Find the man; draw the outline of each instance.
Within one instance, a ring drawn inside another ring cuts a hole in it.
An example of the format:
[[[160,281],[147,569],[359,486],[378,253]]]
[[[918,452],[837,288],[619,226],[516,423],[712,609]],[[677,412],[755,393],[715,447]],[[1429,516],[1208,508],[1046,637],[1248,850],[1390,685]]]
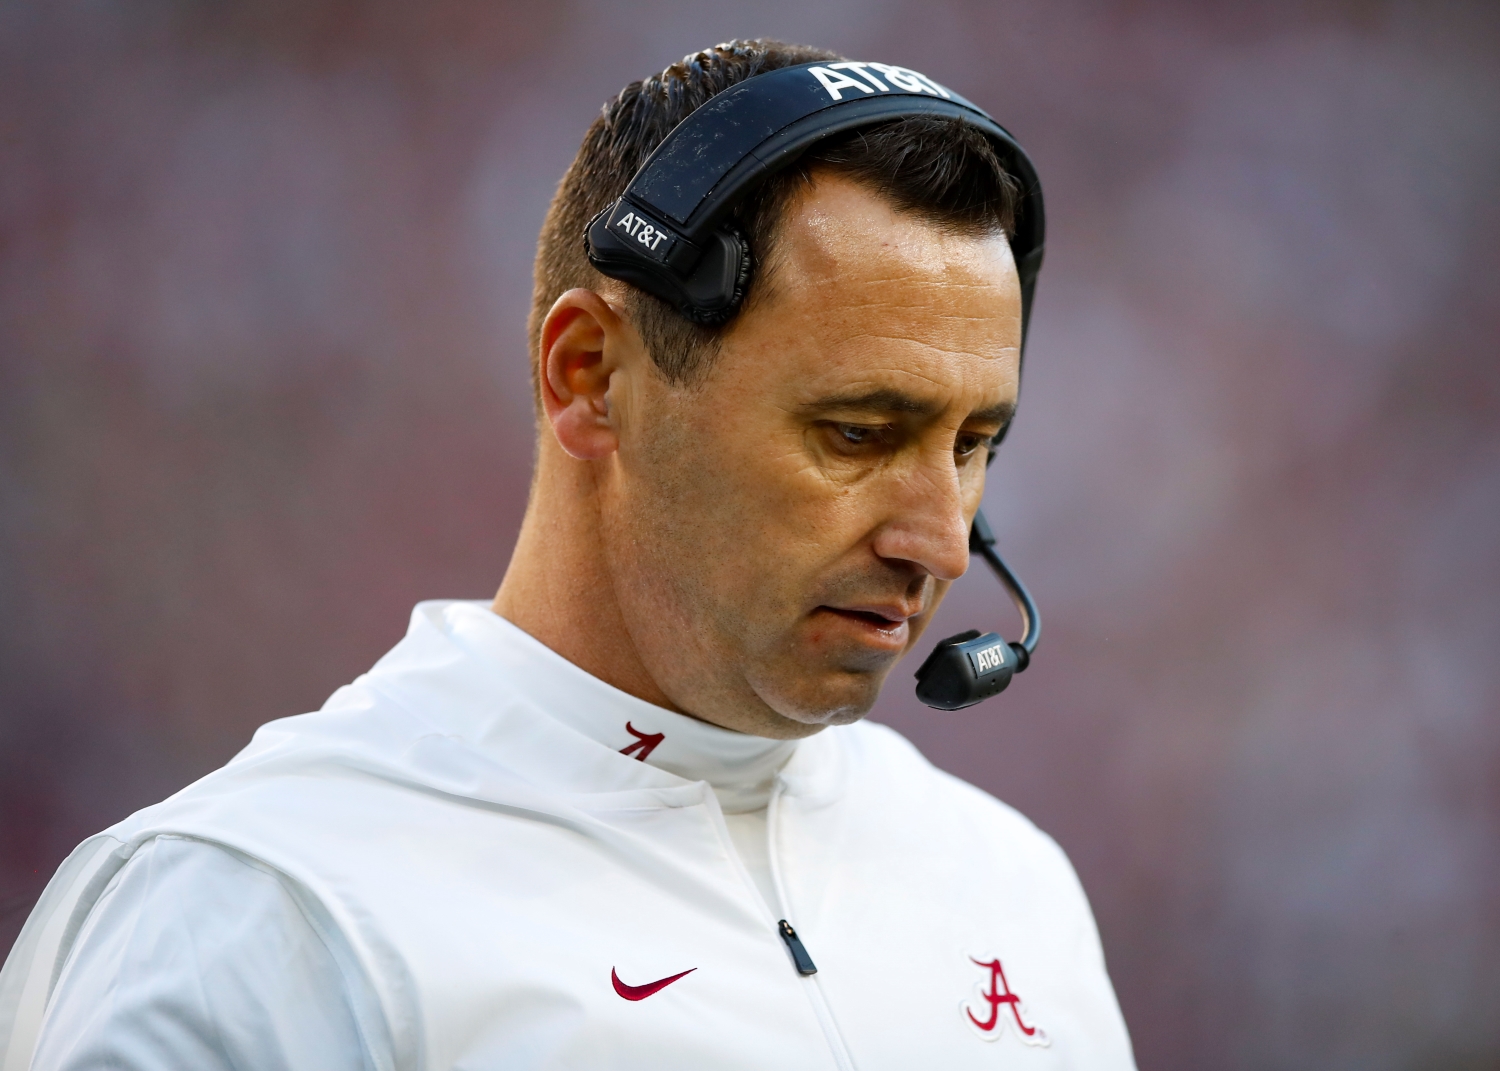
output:
[[[823,139],[736,204],[723,249],[753,256],[753,271],[729,271],[733,302],[701,316],[600,271],[599,218],[649,245],[666,233],[605,213],[665,136],[706,101],[759,75],[840,58],[774,42],[734,42],[691,57],[608,104],[560,186],[540,238],[530,335],[540,430],[536,477],[521,534],[494,604],[422,603],[398,647],[314,714],[268,724],[229,766],[82,845],[50,885],[0,979],[0,1022],[11,1034],[3,1069],[160,1068],[1130,1068],[1133,1062],[1087,903],[1061,850],[1010,809],[932,768],[893,732],[858,722],[968,560],[968,533],[981,499],[988,450],[1016,405],[1023,293],[1008,237],[1020,196],[990,137],[973,124],[943,116],[901,118]],[[817,76],[836,102],[858,68],[952,96],[903,68],[844,63]]]

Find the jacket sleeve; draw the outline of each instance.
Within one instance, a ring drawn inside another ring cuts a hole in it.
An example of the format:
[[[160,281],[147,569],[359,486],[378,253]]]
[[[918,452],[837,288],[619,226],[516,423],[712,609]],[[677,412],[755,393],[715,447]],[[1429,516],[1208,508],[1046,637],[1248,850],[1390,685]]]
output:
[[[102,1067],[129,1069],[193,1068],[197,1071],[251,1071],[275,1068],[364,1071],[374,1066],[356,1011],[369,1000],[354,992],[335,955],[276,872],[207,842],[165,835],[140,848],[114,878],[83,924],[48,1004],[32,1063],[34,1071],[70,1071]]]

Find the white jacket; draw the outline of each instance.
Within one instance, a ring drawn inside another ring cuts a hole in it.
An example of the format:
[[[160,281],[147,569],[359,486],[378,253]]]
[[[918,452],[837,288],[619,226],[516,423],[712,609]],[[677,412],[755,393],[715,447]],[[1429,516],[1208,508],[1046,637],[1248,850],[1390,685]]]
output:
[[[222,887],[253,893],[259,880],[321,948],[277,953],[300,980],[256,974],[262,912],[208,920],[186,942],[202,956],[206,934],[227,947],[209,994],[226,1027],[281,1000],[288,1017],[335,989],[347,1013],[324,1012],[323,1046],[347,1035],[342,1055],[296,1059],[353,1068],[802,1069],[1020,1068],[1122,1071],[1134,1065],[1087,901],[1061,849],[1013,810],[931,766],[895,732],[869,723],[827,730],[797,744],[740,736],[649,705],[598,681],[476,603],[421,603],[398,647],[316,713],[269,723],[229,765],[80,845],[49,885],[0,975],[0,1071],[28,1068],[40,1033],[39,1068],[87,1063],[68,1047],[91,1020],[93,1056],[113,1050],[100,1005],[172,989],[169,942],[131,953],[161,975],[127,993],[110,989],[144,923],[111,923],[141,884],[149,852],[164,869],[176,845],[201,845],[183,904],[218,903],[203,850],[255,880],[222,871]],[[764,822],[732,833],[723,813],[754,806],[763,784]],[[818,973],[800,974],[777,923],[794,926]],[[755,827],[766,831],[760,867],[735,846]],[[156,927],[193,926],[157,908]],[[242,1069],[273,1057],[231,1052]],[[311,1052],[285,1037],[269,1053]]]

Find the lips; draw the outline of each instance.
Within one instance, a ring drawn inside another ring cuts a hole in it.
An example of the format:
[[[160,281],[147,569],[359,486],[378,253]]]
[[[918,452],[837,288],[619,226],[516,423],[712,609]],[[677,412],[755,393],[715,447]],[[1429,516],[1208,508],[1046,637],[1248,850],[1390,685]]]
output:
[[[914,605],[897,602],[887,603],[866,603],[821,607],[837,613],[850,615],[867,620],[876,625],[899,625],[921,612],[920,602]]]
[[[881,610],[851,607],[823,607],[834,613],[864,621],[876,627],[893,628],[902,625],[910,615],[888,609]]]
[[[858,643],[898,653],[904,649],[909,632],[908,621],[916,612],[900,605],[882,604],[883,605],[821,606],[815,613],[829,624],[840,622],[840,631],[847,631]]]

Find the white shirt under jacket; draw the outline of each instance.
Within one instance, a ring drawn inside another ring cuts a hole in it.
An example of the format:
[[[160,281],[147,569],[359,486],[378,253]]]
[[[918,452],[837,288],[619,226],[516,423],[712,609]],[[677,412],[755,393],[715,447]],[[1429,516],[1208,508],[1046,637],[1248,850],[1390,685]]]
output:
[[[417,606],[408,635],[368,673],[335,694],[320,712],[268,723],[229,765],[82,844],[53,878],[0,974],[0,1071],[346,1069],[816,1069],[1019,1068],[1113,1071],[1135,1066],[1085,895],[1060,848],[1012,809],[932,767],[897,733],[869,723],[827,730],[798,743],[739,735],[647,704],[600,682],[476,602],[431,602]],[[776,926],[781,918],[794,925],[818,971],[800,976]],[[644,998],[636,988],[682,974]]]

